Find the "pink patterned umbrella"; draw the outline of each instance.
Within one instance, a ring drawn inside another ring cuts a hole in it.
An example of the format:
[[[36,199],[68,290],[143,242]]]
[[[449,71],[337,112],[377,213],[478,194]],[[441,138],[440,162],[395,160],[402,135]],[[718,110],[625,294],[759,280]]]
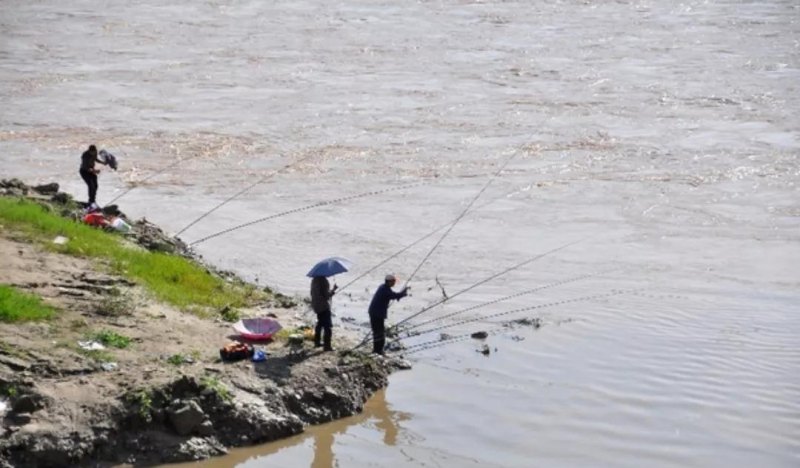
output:
[[[273,334],[274,334],[283,328],[275,319],[267,317],[263,317],[259,318],[250,318],[241,320],[232,326],[235,331],[244,338],[252,340],[266,340],[271,338]]]

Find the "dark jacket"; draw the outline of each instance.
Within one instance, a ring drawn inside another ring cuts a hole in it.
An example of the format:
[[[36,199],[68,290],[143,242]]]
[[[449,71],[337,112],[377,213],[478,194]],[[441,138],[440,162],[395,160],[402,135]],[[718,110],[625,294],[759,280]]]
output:
[[[312,279],[310,292],[312,309],[317,313],[328,311],[331,309],[331,302],[330,300],[334,293],[331,291],[328,279],[320,276]]]
[[[87,150],[82,153],[80,171],[92,171],[95,166],[95,162],[97,162],[97,156],[91,152]]]
[[[395,292],[384,282],[376,291],[371,301],[369,308],[369,315],[371,319],[386,319],[388,307],[391,300],[399,300],[407,295],[407,289],[404,289],[400,292]]]

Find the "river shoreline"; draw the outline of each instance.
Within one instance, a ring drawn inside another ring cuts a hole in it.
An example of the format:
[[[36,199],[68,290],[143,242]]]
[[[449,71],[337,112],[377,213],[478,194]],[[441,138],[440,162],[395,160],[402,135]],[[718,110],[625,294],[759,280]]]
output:
[[[108,266],[88,259],[56,253],[23,237],[5,225],[0,232],[0,250],[4,259],[0,282],[40,297],[59,311],[57,317],[47,322],[4,323],[0,330],[0,387],[5,405],[0,443],[0,466],[81,466],[146,465],[197,460],[224,454],[227,448],[253,445],[302,433],[307,426],[358,414],[373,393],[387,385],[389,372],[407,364],[360,353],[316,351],[308,341],[300,352],[281,340],[257,346],[269,353],[265,362],[220,362],[217,349],[234,338],[230,324],[216,317],[199,317],[157,300],[140,284],[110,272]],[[240,311],[243,317],[273,314],[286,328],[295,329],[311,322],[304,302],[274,293],[268,301]],[[3,181],[2,196],[26,198],[60,209],[72,201],[56,187],[35,189],[19,182]],[[83,352],[74,344],[96,330],[112,331],[131,339],[131,346],[102,355]],[[132,305],[122,314],[104,314],[98,312],[112,294],[130,298]],[[169,238],[152,225],[148,243],[130,235],[131,243],[146,248],[162,249]],[[334,347],[347,350],[358,337],[351,331],[336,329]],[[233,274],[212,269],[207,271],[230,282],[244,282]],[[136,231],[149,223],[129,220]],[[104,370],[112,359],[114,369]]]

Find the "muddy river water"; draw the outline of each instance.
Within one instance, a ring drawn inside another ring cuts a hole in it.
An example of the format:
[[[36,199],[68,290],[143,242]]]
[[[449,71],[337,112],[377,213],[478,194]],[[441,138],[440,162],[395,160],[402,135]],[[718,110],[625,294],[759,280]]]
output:
[[[417,323],[542,285],[559,284],[433,323],[448,326],[458,319],[477,319],[405,340],[407,346],[480,330],[490,331],[488,356],[476,352],[484,342],[466,340],[413,352],[414,370],[396,374],[359,416],[312,428],[297,437],[233,453],[198,466],[444,466],[795,467],[800,463],[800,4],[791,0],[581,1],[222,1],[1,1],[0,11],[0,174],[34,182],[57,181],[79,198],[86,195],[77,171],[79,153],[91,142],[118,155],[121,171],[101,173],[99,201],[105,204],[135,183],[139,185],[118,201],[130,216],[147,218],[175,232],[239,190],[300,159],[181,234],[188,242],[270,214],[345,196],[422,181],[426,184],[283,216],[201,242],[195,246],[209,260],[290,294],[306,294],[305,272],[321,257],[340,254],[355,262],[354,270],[335,279],[341,285],[460,213],[504,160],[511,162],[428,259],[411,282],[413,296],[393,306],[389,321],[396,321],[531,256],[579,241],[466,293],[410,322]],[[438,240],[434,235],[349,287],[335,301],[336,327],[354,327],[365,320],[369,296],[389,270],[405,280]],[[538,318],[542,326],[506,326],[508,319]],[[509,310],[538,305],[539,309],[487,318]]]

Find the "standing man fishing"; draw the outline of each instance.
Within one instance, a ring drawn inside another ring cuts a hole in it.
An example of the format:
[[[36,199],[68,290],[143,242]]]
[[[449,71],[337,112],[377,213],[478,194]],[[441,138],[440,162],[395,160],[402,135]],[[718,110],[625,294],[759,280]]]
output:
[[[332,351],[332,347],[331,343],[332,337],[332,323],[331,300],[338,286],[334,286],[331,290],[328,279],[324,276],[313,276],[311,283],[311,289],[310,291],[312,308],[317,316],[317,322],[315,327],[314,342],[315,347],[319,347],[324,343],[323,351]]]
[[[106,165],[110,165],[116,170],[116,161],[114,157],[104,151],[100,153],[105,153],[103,158],[99,157],[97,149],[95,145],[90,145],[86,151],[81,155],[81,163],[79,173],[87,185],[88,189],[88,206],[96,205],[96,196],[98,188],[98,183],[97,174],[101,171],[95,167],[95,163],[100,163]]]
[[[387,317],[389,304],[391,300],[399,300],[407,295],[409,287],[407,285],[401,292],[394,292],[392,289],[396,282],[396,278],[393,274],[386,275],[384,284],[378,287],[371,301],[369,308],[369,313],[373,339],[373,353],[384,355],[385,337],[385,321]]]

